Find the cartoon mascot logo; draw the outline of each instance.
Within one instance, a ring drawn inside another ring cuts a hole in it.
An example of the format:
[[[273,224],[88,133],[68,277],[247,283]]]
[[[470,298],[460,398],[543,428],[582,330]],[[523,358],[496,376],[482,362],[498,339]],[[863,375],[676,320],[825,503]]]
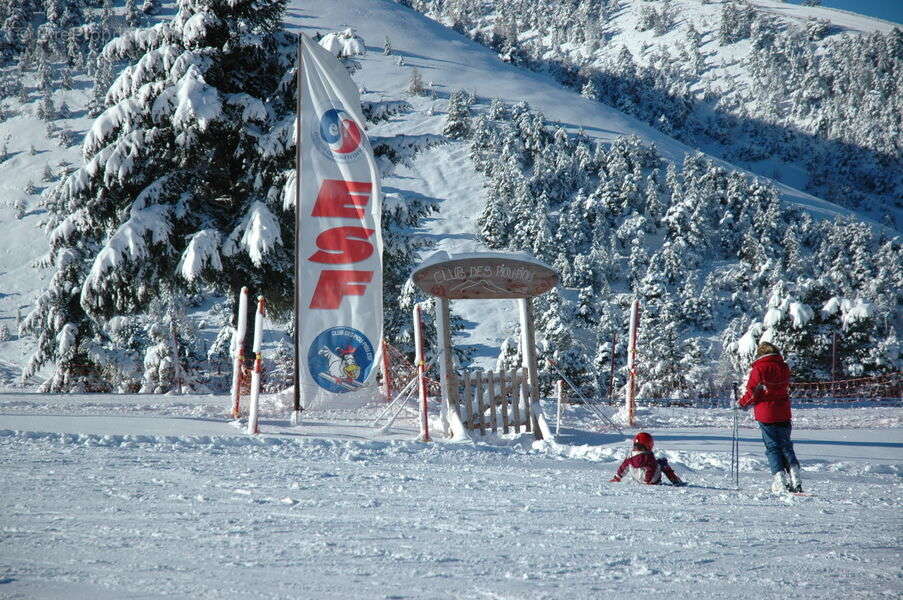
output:
[[[363,333],[351,327],[335,327],[322,332],[314,340],[308,349],[308,365],[311,375],[320,387],[334,393],[344,393],[359,389],[367,379],[373,366],[375,356],[373,345]]]
[[[355,121],[348,113],[341,109],[332,108],[321,115],[319,128],[313,135],[316,147],[328,157],[343,162],[354,160],[360,156],[362,149],[362,141],[364,137],[364,133]]]

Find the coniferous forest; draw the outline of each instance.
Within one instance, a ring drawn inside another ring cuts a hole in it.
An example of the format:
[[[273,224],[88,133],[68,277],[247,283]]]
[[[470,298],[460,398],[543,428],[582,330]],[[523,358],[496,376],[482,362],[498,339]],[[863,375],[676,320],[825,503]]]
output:
[[[903,83],[903,30],[896,28],[888,33],[829,35],[836,33],[825,19],[811,18],[797,27],[742,0],[721,3],[719,17],[712,22],[682,24],[675,5],[664,0],[626,4],[616,0],[558,0],[554,2],[458,0],[398,0],[497,51],[503,60],[551,75],[564,84],[638,118],[695,148],[705,143],[707,152],[732,162],[754,163],[773,157],[801,166],[810,174],[805,189],[836,204],[872,214],[873,218],[893,227],[903,194]],[[613,40],[617,28],[630,25],[636,31],[654,31],[653,43],[644,43],[637,54]],[[730,64],[712,63],[713,48],[739,46]],[[774,177],[773,167],[761,165],[762,176]]]
[[[799,379],[819,380],[831,378],[833,335],[837,335],[842,375],[852,377],[895,371],[901,355],[895,331],[903,284],[900,241],[855,220],[815,220],[804,211],[783,207],[774,188],[764,182],[721,167],[700,154],[689,155],[681,166],[664,162],[655,149],[636,138],[622,138],[608,148],[546,125],[543,116],[522,103],[509,107],[496,100],[479,113],[445,129],[464,132],[478,170],[486,175],[487,199],[482,218],[481,237],[489,247],[527,251],[554,266],[562,275],[563,289],[538,299],[544,354],[566,367],[570,377],[606,397],[612,351],[619,366],[625,364],[627,309],[632,298],[639,297],[644,308],[639,347],[641,364],[645,365],[643,397],[686,397],[722,391],[724,383],[738,377],[751,359],[756,340],[770,328],[772,341],[786,350]],[[467,107],[470,98],[465,92],[452,95],[451,103]],[[515,346],[512,342],[501,360],[511,360]],[[555,370],[545,364],[549,386]],[[611,342],[615,335],[621,336],[613,350]]]

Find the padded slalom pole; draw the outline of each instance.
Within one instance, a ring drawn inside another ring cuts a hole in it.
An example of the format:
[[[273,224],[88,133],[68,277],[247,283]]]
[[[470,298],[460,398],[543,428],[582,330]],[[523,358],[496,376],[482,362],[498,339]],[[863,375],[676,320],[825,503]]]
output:
[[[237,324],[233,340],[233,373],[231,394],[232,396],[232,408],[231,413],[232,417],[236,419],[240,417],[240,401],[242,378],[242,369],[244,361],[244,338],[246,334],[247,324],[247,311],[249,291],[247,287],[243,287],[240,292],[238,309]]]
[[[253,350],[255,357],[254,365],[251,377],[251,393],[248,425],[247,434],[259,434],[258,419],[259,398],[262,369],[262,357],[261,350],[262,340],[263,322],[266,315],[266,302],[264,296],[258,296],[258,306],[255,318],[255,325],[253,343]]]
[[[424,357],[423,325],[420,304],[415,304],[413,310],[413,323],[415,342],[415,361],[417,368],[418,387],[420,410],[420,433],[419,440],[426,442],[431,441],[429,433],[428,412],[428,402],[426,380],[426,368]]]

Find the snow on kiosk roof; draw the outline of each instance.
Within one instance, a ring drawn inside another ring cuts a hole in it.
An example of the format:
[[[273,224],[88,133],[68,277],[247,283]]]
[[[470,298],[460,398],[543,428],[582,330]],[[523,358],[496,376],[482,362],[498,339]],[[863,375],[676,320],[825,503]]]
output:
[[[432,255],[413,271],[411,276],[415,284],[428,294],[447,299],[519,299],[528,298],[546,293],[558,284],[559,278],[555,270],[531,256],[523,253],[488,252],[452,254],[442,251]]]

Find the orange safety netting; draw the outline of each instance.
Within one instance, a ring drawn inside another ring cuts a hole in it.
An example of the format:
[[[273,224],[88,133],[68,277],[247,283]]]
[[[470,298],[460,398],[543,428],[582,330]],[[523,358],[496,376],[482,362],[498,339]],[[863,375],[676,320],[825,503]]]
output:
[[[411,382],[417,375],[417,367],[399,350],[390,344],[385,343],[384,347],[388,358],[389,370],[391,381],[390,383],[393,394],[396,394]],[[439,396],[439,382],[427,376],[427,387],[428,395],[433,396]]]
[[[860,378],[832,381],[810,382],[791,382],[790,387],[791,396],[796,398],[903,398],[903,371],[874,377]]]

